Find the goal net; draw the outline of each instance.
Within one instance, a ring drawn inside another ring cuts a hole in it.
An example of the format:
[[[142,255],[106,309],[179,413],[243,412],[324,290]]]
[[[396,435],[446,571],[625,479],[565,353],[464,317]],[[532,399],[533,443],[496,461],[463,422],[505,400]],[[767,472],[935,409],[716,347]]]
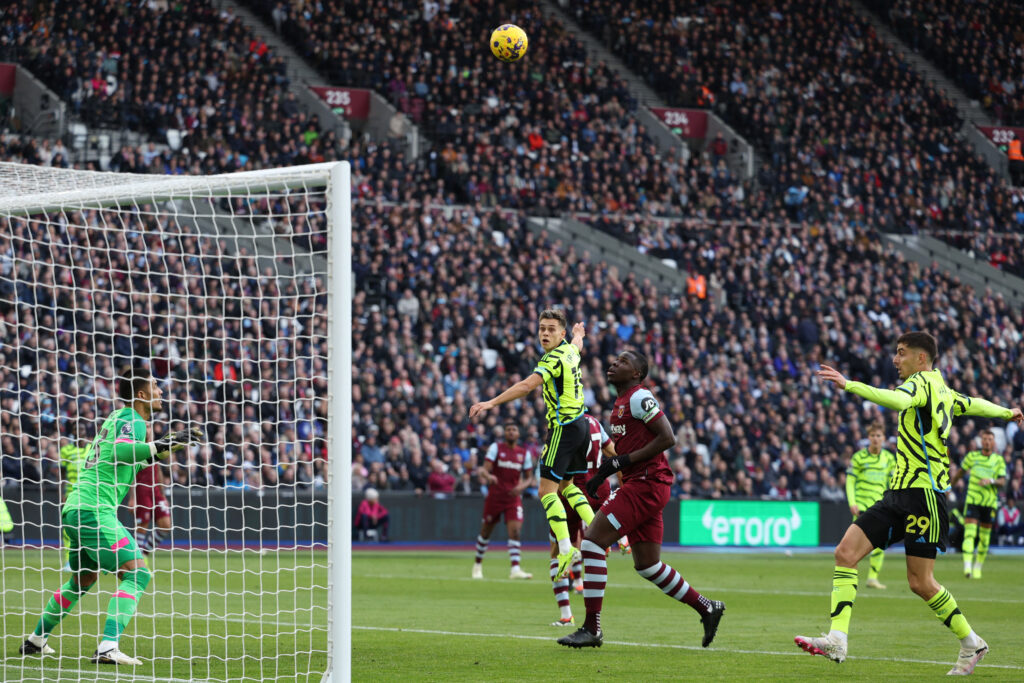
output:
[[[102,640],[118,639],[119,652],[142,661],[129,669],[132,680],[345,680],[349,671],[350,631],[351,268],[350,181],[347,162],[205,177],[173,177],[85,172],[0,163],[0,462],[2,469],[0,587],[3,639],[0,681],[97,680],[98,665],[90,661]],[[119,497],[117,485],[94,471],[108,415],[129,405],[118,396],[118,379],[131,367],[148,368],[162,397],[132,401],[150,443],[176,430],[199,428],[202,438],[149,468],[113,447],[117,480],[134,467],[139,478],[115,511],[125,535],[110,545],[111,515],[62,515],[62,503],[76,486],[109,489],[100,499]],[[116,570],[134,557],[144,557],[150,577],[147,585]],[[33,631],[54,654],[19,656],[19,649]],[[100,575],[88,591],[81,585],[91,569]]]

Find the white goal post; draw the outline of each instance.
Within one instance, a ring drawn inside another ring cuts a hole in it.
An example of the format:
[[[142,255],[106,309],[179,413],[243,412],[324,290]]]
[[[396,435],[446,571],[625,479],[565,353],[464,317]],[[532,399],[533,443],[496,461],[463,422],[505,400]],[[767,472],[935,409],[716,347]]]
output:
[[[352,244],[351,179],[348,161],[211,176],[163,176],[105,173],[0,163],[0,457],[4,466],[1,492],[15,524],[0,552],[0,625],[4,631],[0,681],[43,680],[59,669],[61,679],[95,679],[89,656],[100,638],[117,577],[103,575],[49,636],[56,653],[42,659],[14,655],[40,618],[46,602],[72,575],[65,563],[60,515],[78,453],[86,453],[106,415],[126,404],[116,400],[117,380],[126,364],[147,366],[162,388],[164,408],[154,412],[147,437],[153,440],[176,428],[199,426],[208,440],[172,455],[164,468],[172,523],[162,543],[146,559],[154,575],[121,639],[121,649],[144,661],[132,673],[135,680],[351,680]],[[134,540],[139,518],[123,507],[119,518]]]

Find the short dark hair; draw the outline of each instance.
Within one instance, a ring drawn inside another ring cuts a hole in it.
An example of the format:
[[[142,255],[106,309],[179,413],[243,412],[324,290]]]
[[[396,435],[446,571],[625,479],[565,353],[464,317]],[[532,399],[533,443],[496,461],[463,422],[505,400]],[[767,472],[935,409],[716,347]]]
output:
[[[118,397],[125,402],[130,404],[141,390],[147,389],[152,378],[149,369],[142,366],[133,366],[122,371],[118,384]]]
[[[908,347],[919,349],[925,351],[929,356],[931,362],[935,361],[938,355],[938,348],[936,340],[931,334],[921,331],[912,331],[903,334],[897,339],[896,344],[902,344]]]
[[[563,310],[558,308],[548,308],[541,311],[539,318],[540,320],[549,319],[557,320],[563,328],[567,328],[567,316]]]
[[[979,436],[983,436],[983,435],[987,434],[993,437],[994,439],[994,432],[990,429],[986,428],[979,431]]]
[[[649,370],[649,366],[648,361],[644,355],[634,350],[625,350],[622,355],[627,355],[631,364],[639,372],[641,381],[647,377]]]

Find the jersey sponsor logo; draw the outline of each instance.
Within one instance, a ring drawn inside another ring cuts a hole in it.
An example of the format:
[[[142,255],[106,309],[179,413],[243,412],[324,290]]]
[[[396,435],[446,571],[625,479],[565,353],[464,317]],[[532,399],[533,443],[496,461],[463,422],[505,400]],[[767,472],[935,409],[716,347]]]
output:
[[[652,397],[648,397],[643,399],[641,403],[641,407],[642,411],[646,414],[652,413],[658,409],[658,404],[656,400]]]
[[[498,467],[518,470],[522,469],[523,465],[522,461],[499,460],[497,463]]]
[[[612,424],[609,429],[609,432],[613,435],[625,435],[627,429],[625,425],[621,424]]]

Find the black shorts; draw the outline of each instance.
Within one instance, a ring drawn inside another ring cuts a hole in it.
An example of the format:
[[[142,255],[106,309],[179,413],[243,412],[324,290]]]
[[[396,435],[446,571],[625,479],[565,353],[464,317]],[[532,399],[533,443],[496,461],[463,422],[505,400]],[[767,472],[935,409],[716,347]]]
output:
[[[882,499],[863,512],[853,523],[860,527],[874,547],[884,549],[902,540],[905,546],[906,555],[931,559],[935,558],[938,550],[945,551],[948,546],[949,525],[945,494],[922,488],[911,488],[898,490],[887,490]]]
[[[541,457],[540,476],[557,482],[572,475],[587,472],[587,456],[592,443],[588,423],[582,413],[579,418],[569,423],[549,428],[546,442]]]
[[[967,504],[964,517],[977,520],[980,524],[993,524],[996,518],[996,509],[986,506]]]

